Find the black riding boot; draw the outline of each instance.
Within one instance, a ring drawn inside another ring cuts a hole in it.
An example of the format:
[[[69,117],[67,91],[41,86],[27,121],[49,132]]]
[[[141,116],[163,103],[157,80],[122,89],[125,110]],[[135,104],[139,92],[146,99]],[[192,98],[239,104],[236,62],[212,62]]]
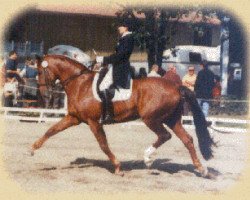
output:
[[[114,95],[112,90],[108,90],[106,89],[102,94],[102,115],[99,122],[102,124],[110,124],[115,122],[113,118],[114,116],[113,110],[113,106],[112,99]]]

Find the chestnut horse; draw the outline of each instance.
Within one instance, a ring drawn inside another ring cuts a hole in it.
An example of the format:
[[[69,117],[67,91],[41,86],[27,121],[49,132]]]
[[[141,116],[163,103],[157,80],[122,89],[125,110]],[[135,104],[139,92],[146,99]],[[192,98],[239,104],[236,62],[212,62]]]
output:
[[[164,125],[168,126],[184,144],[190,153],[194,166],[201,174],[207,176],[207,169],[202,165],[197,156],[192,137],[186,131],[183,127],[181,122],[183,102],[183,98],[190,104],[193,115],[195,127],[202,156],[207,160],[212,157],[212,147],[214,143],[208,132],[205,118],[196,100],[194,93],[185,87],[178,87],[162,78],[145,78],[133,80],[132,91],[131,97],[127,100],[114,102],[114,119],[117,123],[129,121],[141,118],[144,123],[157,135],[157,140],[148,148],[144,151],[144,161],[149,166],[152,162],[151,157],[155,150],[172,137]],[[34,155],[34,151],[38,149],[52,136],[74,125],[78,125],[82,122],[88,124],[99,144],[101,149],[108,157],[112,163],[115,169],[115,174],[123,174],[120,169],[121,165],[109,148],[105,133],[103,126],[99,121],[101,114],[101,103],[94,98],[92,88],[93,79],[96,73],[89,70],[81,64],[64,56],[54,55],[48,55],[37,61],[38,67],[39,81],[42,86],[44,80],[48,88],[52,89],[55,80],[59,79],[65,90],[68,100],[68,114],[60,121],[47,130],[45,134],[32,145],[31,154]]]

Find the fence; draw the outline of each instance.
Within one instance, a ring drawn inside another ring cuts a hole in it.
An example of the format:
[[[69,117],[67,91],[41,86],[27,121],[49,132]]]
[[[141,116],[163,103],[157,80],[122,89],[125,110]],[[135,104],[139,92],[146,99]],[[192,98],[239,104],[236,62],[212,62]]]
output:
[[[2,114],[4,119],[9,120],[30,121],[39,122],[37,123],[46,122],[56,122],[60,120],[61,118],[67,114],[67,110],[63,109],[56,110],[54,109],[38,109],[22,108],[18,108],[2,107],[0,110],[1,114]],[[208,117],[206,121],[210,121],[212,123],[212,127],[220,131],[226,132],[245,133],[247,132],[247,126],[249,125],[250,121],[250,120],[242,119],[228,118],[212,117]],[[183,116],[182,123],[186,126],[192,126],[193,128],[193,117],[191,116]],[[143,122],[139,121],[127,122],[129,123],[124,123],[124,125],[143,125]]]
[[[47,109],[27,108],[22,108],[6,107],[2,107],[1,109],[0,107],[0,111],[4,118],[5,119],[17,120],[24,121],[32,121],[40,123],[41,122],[54,122],[58,121],[64,116],[67,114],[67,110],[63,109],[57,109],[59,110],[53,109]]]

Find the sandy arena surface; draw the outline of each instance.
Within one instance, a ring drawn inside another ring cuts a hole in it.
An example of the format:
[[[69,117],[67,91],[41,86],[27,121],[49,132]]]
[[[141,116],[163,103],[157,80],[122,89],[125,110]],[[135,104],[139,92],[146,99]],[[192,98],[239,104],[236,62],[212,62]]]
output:
[[[113,174],[113,168],[106,156],[99,147],[97,142],[87,126],[83,124],[68,129],[56,135],[47,141],[43,147],[34,154],[33,158],[28,154],[28,150],[35,140],[42,136],[53,123],[29,123],[14,121],[6,121],[6,127],[7,130],[4,136],[3,144],[4,148],[4,160],[6,164],[6,168],[12,179],[22,186],[23,190],[37,192],[58,192],[62,191],[77,192],[110,192],[140,192],[163,191],[177,191],[181,192],[198,191],[200,192],[205,191],[216,193],[235,185],[240,178],[241,172],[245,165],[247,154],[246,134],[227,134],[213,133],[215,140],[219,142],[219,147],[214,150],[214,158],[207,162],[203,161],[207,166],[210,172],[215,175],[216,179],[206,179],[201,177],[194,170],[188,151],[177,137],[173,135],[172,139],[158,149],[151,169],[147,169],[143,162],[143,151],[156,140],[156,135],[143,125],[134,126],[122,124],[105,126],[106,133],[111,150],[121,162],[125,174],[124,177],[117,176]],[[193,136],[197,152],[201,158],[197,145],[197,138],[193,129],[188,128],[188,132]]]

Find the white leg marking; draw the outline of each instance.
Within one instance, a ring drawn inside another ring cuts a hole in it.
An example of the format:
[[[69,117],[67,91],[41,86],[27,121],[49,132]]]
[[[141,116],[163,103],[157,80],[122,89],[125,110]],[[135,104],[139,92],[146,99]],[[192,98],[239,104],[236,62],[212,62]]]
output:
[[[155,153],[156,149],[155,147],[151,146],[145,150],[144,153],[144,162],[148,168],[149,167],[151,166],[153,162],[152,159],[151,160],[153,154]]]

